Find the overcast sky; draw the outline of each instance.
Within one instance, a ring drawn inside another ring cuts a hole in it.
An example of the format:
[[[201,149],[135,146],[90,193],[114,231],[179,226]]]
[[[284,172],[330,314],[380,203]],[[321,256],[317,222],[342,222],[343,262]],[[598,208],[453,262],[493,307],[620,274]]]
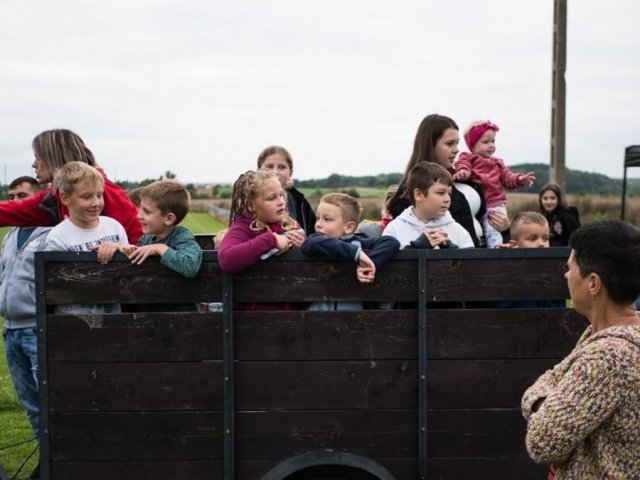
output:
[[[0,169],[0,181],[30,173],[32,137],[50,128],[69,128],[80,134],[111,178],[138,180],[172,170],[184,182],[231,182],[245,169],[254,168],[257,155],[266,145],[279,144],[289,149],[294,159],[294,176],[301,179],[325,177],[331,173],[360,175],[402,171],[408,159],[418,124],[426,114],[439,113],[453,117],[461,128],[474,119],[489,118],[500,126],[496,153],[510,165],[525,162],[549,163],[553,0],[434,1],[430,0],[336,0],[172,1],[0,0]],[[640,3],[636,0],[569,0],[568,14],[566,166],[621,177],[625,145],[640,144]],[[640,176],[640,169],[631,169],[630,176]]]

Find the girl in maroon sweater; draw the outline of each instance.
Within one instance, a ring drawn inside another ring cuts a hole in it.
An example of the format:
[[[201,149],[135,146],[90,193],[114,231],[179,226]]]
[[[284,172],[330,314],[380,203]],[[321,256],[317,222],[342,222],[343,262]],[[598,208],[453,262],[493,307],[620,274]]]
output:
[[[266,258],[270,255],[279,255],[293,248],[299,248],[305,240],[304,234],[296,230],[299,225],[287,214],[285,193],[278,178],[274,173],[264,170],[257,171],[248,171],[240,176],[234,185],[229,221],[229,229],[223,237],[218,253],[218,259],[221,270],[233,273],[241,272],[257,262],[261,257]],[[237,307],[242,310],[290,310],[290,304],[244,304]]]

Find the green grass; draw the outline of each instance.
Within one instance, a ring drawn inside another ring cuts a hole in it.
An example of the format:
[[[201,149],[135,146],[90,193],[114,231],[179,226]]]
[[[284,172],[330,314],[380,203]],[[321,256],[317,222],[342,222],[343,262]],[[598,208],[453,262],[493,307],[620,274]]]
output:
[[[205,212],[190,212],[180,224],[191,230],[192,234],[214,234],[227,227],[226,225]]]
[[[33,434],[25,412],[17,399],[7,366],[3,339],[0,339],[0,449],[32,438]],[[19,467],[34,449],[36,445],[34,441],[0,451],[0,464],[11,479]],[[207,234],[216,233],[227,226],[204,212],[190,212],[181,224],[190,229],[195,234]],[[37,453],[20,472],[20,476],[27,476],[35,467],[38,459]],[[0,241],[8,231],[9,227],[0,228]],[[4,321],[0,316],[0,327]]]

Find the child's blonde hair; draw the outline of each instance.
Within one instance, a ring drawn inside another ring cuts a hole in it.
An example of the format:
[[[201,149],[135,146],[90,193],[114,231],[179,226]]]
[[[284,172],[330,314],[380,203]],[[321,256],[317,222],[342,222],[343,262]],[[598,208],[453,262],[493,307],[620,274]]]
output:
[[[54,186],[69,196],[73,193],[75,185],[81,182],[88,181],[94,182],[104,186],[104,176],[95,168],[86,163],[76,161],[72,161],[63,165],[55,172],[53,182]]]
[[[190,203],[190,195],[185,186],[176,180],[168,179],[164,179],[152,183],[144,187],[139,193],[140,199],[148,198],[154,202],[163,215],[170,213],[174,214],[176,218],[174,225],[179,224],[185,217],[189,211]]]
[[[541,214],[537,212],[533,211],[523,211],[515,215],[511,223],[510,232],[511,237],[513,238],[518,236],[520,227],[525,224],[535,224],[543,226],[548,224],[546,218]]]
[[[347,222],[352,221],[358,225],[362,208],[359,202],[353,197],[345,193],[328,193],[320,198],[320,203],[325,203],[336,206],[340,208],[343,220]]]
[[[264,181],[268,179],[274,179],[279,181],[275,173],[264,169],[255,171],[249,170],[239,176],[234,184],[230,209],[229,222],[230,227],[238,216],[246,216],[254,219],[252,226],[255,230],[260,231],[267,230],[270,228],[256,217],[254,209],[253,203],[261,193]],[[281,224],[282,228],[286,230],[291,229],[296,227],[296,222],[285,212]]]

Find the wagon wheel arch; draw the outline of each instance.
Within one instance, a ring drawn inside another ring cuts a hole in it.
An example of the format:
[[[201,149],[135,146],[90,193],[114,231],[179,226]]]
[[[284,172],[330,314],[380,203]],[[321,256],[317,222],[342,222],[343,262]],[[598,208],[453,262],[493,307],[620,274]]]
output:
[[[262,476],[261,480],[393,480],[397,480],[383,467],[373,460],[352,453],[329,450],[318,450],[309,452],[285,459]]]

